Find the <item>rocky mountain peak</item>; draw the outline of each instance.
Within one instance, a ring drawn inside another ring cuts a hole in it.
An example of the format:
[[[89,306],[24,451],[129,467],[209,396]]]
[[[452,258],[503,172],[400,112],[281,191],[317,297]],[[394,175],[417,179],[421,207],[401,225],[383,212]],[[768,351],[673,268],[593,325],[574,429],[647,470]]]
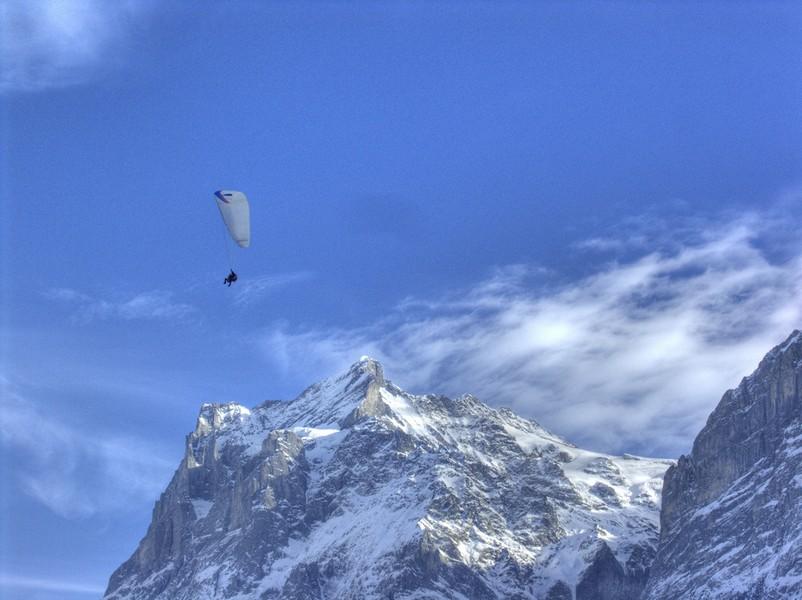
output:
[[[380,385],[384,385],[385,384],[383,367],[380,362],[366,355],[362,355],[359,360],[350,367],[348,372],[352,374],[366,375],[370,377]]]
[[[156,505],[149,531],[132,557],[112,575],[106,597],[110,600],[225,598],[241,599],[486,598],[573,597],[577,600],[635,600],[643,587],[656,546],[661,477],[670,462],[586,452],[509,410],[491,408],[472,396],[412,395],[386,380],[380,363],[365,356],[340,375],[312,385],[293,400],[267,402],[250,410],[236,404],[203,404],[195,430],[187,438],[187,455]]]

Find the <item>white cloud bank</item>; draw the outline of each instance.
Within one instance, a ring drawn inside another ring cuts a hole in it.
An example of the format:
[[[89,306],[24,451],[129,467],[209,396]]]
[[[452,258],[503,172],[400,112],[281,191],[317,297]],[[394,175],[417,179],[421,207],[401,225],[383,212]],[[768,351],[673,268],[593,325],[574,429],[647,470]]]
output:
[[[84,83],[99,71],[105,69],[122,51],[123,42],[133,22],[145,12],[150,3],[146,0],[0,0],[0,92],[15,91],[35,91]]]
[[[752,215],[715,228],[685,233],[684,239],[671,239],[670,250],[646,254],[624,263],[610,262],[591,276],[557,287],[533,287],[527,267],[509,267],[461,295],[435,300],[405,302],[384,320],[355,329],[290,331],[284,326],[274,326],[258,341],[266,357],[281,369],[310,375],[340,370],[364,353],[383,361],[389,376],[409,390],[454,394],[471,392],[493,405],[507,405],[581,444],[610,451],[673,456],[685,451],[724,391],[754,369],[764,354],[802,324],[802,254],[797,247],[780,260],[774,247],[770,253],[763,242],[773,237],[776,223]]]

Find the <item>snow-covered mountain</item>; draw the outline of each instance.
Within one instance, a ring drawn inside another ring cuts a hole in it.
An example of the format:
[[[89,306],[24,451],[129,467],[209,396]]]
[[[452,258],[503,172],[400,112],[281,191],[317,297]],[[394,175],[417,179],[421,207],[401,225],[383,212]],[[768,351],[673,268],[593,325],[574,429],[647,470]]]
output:
[[[644,599],[652,600],[773,600],[802,598],[802,332],[795,331],[785,342],[772,350],[761,362],[757,370],[735,389],[727,391],[695,441],[690,455],[681,457],[677,465],[669,469],[665,478],[660,549]]]
[[[266,402],[252,410],[235,404],[203,404],[195,431],[187,437],[186,455],[154,509],[152,523],[136,551],[110,578],[106,600],[303,599],[463,599],[634,600],[641,595],[657,545],[662,476],[671,462],[629,456],[617,457],[585,451],[506,409],[494,410],[468,394],[454,400],[439,395],[410,395],[385,379],[379,363],[364,357],[345,374],[311,386],[292,402]]]

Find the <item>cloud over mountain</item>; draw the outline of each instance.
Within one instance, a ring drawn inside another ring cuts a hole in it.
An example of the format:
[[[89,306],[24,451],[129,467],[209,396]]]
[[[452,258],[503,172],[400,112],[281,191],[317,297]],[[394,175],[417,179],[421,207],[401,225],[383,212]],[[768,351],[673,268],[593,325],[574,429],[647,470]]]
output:
[[[363,352],[380,358],[404,385],[412,389],[434,389],[453,394],[470,391],[494,405],[507,405],[584,444],[609,451],[632,451],[671,456],[685,450],[722,391],[737,384],[766,350],[802,323],[802,256],[796,247],[780,250],[769,243],[782,232],[774,218],[750,214],[719,225],[678,230],[675,238],[664,232],[664,243],[631,258],[605,263],[591,275],[572,282],[553,284],[523,265],[502,269],[473,288],[441,298],[408,299],[382,320],[352,329],[292,329],[280,324],[269,328],[258,342],[268,360],[290,372],[335,371]],[[644,231],[632,231],[632,237],[643,244]]]

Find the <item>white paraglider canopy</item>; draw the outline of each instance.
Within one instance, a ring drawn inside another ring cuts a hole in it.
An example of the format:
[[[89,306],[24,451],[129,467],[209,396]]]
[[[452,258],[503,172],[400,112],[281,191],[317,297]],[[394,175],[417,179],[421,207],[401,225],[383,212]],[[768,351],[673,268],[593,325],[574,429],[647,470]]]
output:
[[[224,222],[229,233],[235,242],[242,248],[247,248],[250,244],[250,217],[249,204],[247,198],[244,193],[237,191],[223,190],[215,191],[215,198]]]

